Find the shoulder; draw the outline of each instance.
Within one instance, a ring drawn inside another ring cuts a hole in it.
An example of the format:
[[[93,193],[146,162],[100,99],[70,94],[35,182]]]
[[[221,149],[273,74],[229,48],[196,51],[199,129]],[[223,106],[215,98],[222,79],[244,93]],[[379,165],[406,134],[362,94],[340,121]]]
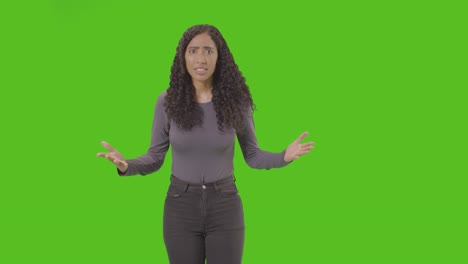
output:
[[[247,106],[249,107],[244,107],[242,110],[242,112],[243,116],[248,118],[252,118],[252,116],[253,110],[251,106]]]
[[[167,90],[163,90],[165,91],[161,92],[159,96],[158,95],[157,103],[164,103],[167,93]]]
[[[167,90],[165,90],[161,92],[158,97],[156,103],[156,107],[161,109],[164,108],[166,100],[167,92]]]
[[[155,109],[156,112],[160,112],[164,114],[165,112],[165,104],[167,92],[167,90],[164,90],[164,91],[160,93],[157,99]]]
[[[168,118],[167,117],[166,109],[165,104],[167,92],[165,89],[164,91],[159,94],[155,107],[155,116],[158,116],[163,118],[164,119]]]

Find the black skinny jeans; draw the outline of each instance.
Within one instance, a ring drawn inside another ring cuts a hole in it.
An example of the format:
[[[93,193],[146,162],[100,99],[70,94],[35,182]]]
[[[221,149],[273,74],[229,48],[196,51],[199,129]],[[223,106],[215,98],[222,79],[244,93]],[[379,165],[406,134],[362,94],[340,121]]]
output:
[[[165,203],[163,224],[164,228],[164,240],[168,254],[170,264],[204,264],[206,259],[208,264],[241,264],[244,242],[244,219],[242,203],[232,176],[216,182],[203,185],[190,184],[172,176]]]

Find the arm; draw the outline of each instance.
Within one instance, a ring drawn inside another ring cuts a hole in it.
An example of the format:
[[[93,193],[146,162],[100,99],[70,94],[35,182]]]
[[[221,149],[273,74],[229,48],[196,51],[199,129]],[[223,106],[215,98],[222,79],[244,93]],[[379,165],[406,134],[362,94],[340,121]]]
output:
[[[164,107],[164,98],[167,92],[163,92],[158,98],[155,109],[152,130],[151,144],[147,153],[134,159],[125,160],[128,164],[128,169],[124,172],[118,171],[119,176],[129,176],[137,174],[144,175],[154,172],[160,169],[163,164],[166,154],[170,144],[169,139],[169,132],[170,126]]]
[[[244,158],[246,162],[250,167],[258,169],[264,169],[279,168],[285,166],[290,163],[284,160],[285,150],[279,153],[275,153],[262,150],[259,148],[255,132],[254,124],[252,114],[249,110],[245,115],[245,122],[243,131],[238,131],[237,136],[239,143],[243,153]]]

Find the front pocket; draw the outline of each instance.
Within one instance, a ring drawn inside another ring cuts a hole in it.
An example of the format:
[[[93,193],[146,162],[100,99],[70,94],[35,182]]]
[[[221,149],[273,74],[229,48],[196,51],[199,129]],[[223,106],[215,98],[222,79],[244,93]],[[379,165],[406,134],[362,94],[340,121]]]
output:
[[[180,196],[182,192],[180,188],[177,187],[179,186],[173,185],[171,184],[169,187],[167,194],[167,197],[171,198],[175,198]]]
[[[234,196],[238,195],[238,190],[236,186],[234,185],[230,186],[228,186],[224,188],[220,189],[219,193],[220,192],[223,196]]]

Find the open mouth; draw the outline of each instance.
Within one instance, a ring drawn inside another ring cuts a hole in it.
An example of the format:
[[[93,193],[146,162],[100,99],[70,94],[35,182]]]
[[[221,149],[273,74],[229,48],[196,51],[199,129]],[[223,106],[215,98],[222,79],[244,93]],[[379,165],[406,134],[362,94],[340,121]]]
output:
[[[206,73],[208,69],[204,68],[195,68],[195,73],[200,74],[205,74]]]

